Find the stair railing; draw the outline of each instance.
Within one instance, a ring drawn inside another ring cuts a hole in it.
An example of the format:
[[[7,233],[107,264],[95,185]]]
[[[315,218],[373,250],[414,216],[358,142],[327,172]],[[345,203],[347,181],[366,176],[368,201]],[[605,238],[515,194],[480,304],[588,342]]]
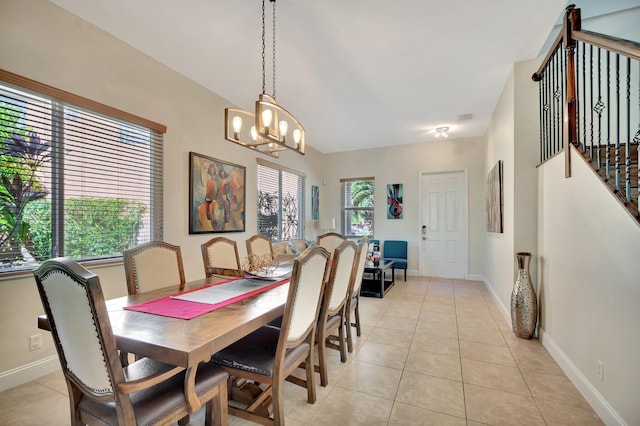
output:
[[[571,177],[571,145],[577,148],[633,215],[640,221],[640,211],[638,207],[640,180],[638,161],[640,146],[640,43],[588,31],[581,29],[580,9],[570,4],[566,10],[562,30],[555,40],[538,70],[532,76],[533,80],[539,82],[540,124],[540,164],[561,152],[565,152],[565,177]]]

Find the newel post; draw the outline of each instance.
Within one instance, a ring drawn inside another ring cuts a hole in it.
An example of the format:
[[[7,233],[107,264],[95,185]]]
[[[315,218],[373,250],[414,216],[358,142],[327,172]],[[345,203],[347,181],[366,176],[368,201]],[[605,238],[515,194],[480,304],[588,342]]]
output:
[[[571,145],[577,145],[578,141],[577,132],[577,111],[575,61],[575,50],[576,42],[572,35],[572,31],[579,31],[581,27],[580,10],[575,8],[575,5],[572,4],[567,7],[564,19],[563,32],[563,39],[566,51],[566,102],[564,106],[564,120],[563,127],[565,146],[565,177],[571,177]]]

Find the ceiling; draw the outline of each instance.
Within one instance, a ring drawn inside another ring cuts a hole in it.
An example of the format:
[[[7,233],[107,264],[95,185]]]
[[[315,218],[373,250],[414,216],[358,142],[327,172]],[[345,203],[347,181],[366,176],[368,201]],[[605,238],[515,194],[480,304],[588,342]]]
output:
[[[514,1],[510,0],[385,0],[277,0],[277,39],[277,81],[276,96],[279,104],[295,115],[305,128],[307,143],[323,153],[432,141],[437,126],[450,126],[450,139],[483,136],[514,62],[536,58],[565,7],[565,0]],[[261,2],[257,0],[50,0],[228,100],[230,105],[250,110],[262,89],[261,52]],[[267,49],[267,93],[271,93],[271,52]],[[271,3],[267,2],[267,35],[271,32],[270,17]],[[610,3],[596,0],[588,0],[593,3]],[[223,120],[222,110],[217,115]]]

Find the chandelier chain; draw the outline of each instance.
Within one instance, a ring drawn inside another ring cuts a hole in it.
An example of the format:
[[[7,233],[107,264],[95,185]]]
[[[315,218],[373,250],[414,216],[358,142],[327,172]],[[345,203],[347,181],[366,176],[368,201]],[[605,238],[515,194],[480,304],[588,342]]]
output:
[[[273,31],[272,36],[272,69],[273,89],[273,93],[272,93],[274,100],[276,97],[276,0],[269,0],[273,3],[272,20]]]
[[[265,94],[266,92],[266,85],[265,62],[265,0],[263,0],[262,3],[262,93]]]

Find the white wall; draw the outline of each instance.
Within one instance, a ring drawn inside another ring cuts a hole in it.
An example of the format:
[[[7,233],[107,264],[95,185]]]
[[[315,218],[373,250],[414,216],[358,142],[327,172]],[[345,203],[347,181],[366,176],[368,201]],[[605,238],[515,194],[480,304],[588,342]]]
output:
[[[483,174],[484,182],[489,172],[499,160],[503,160],[503,233],[487,232],[485,224],[483,236],[485,245],[482,274],[485,280],[499,301],[499,305],[510,324],[508,310],[510,297],[515,275],[514,226],[514,211],[515,207],[514,194],[514,140],[515,136],[514,121],[514,95],[515,91],[514,72],[512,71],[495,110],[487,134],[487,151]],[[486,181],[483,188],[486,194]]]
[[[327,183],[320,187],[321,203],[321,215],[326,214],[339,220],[341,216],[340,209],[341,204],[340,185],[340,178],[368,177],[373,176],[375,180],[375,195],[376,201],[374,227],[374,237],[382,241],[386,239],[408,240],[408,274],[417,275],[419,270],[420,212],[420,174],[424,172],[437,172],[453,170],[468,170],[469,260],[468,273],[474,277],[482,272],[484,229],[485,193],[484,162],[485,142],[484,138],[440,140],[416,145],[399,145],[394,147],[344,152],[326,155],[326,164],[322,177]],[[386,184],[403,183],[403,219],[386,219]],[[333,208],[327,212],[327,205]]]
[[[204,275],[199,245],[215,234],[188,235],[188,157],[190,151],[246,166],[246,232],[224,234],[237,241],[241,257],[246,255],[244,240],[256,232],[256,171],[256,154],[250,150],[224,140],[224,108],[232,104],[93,26],[45,0],[2,0],[0,16],[0,67],[4,69],[165,125],[168,129],[164,139],[165,170],[164,183],[164,240],[182,246],[186,277],[189,281]],[[58,364],[51,338],[47,333],[43,334],[44,349],[28,352],[28,336],[41,332],[36,328],[36,316],[43,311],[32,276],[0,280],[0,390],[15,383],[24,371],[29,369],[37,374]],[[276,162],[307,174],[306,186],[319,185],[317,177],[322,155],[308,147],[305,157],[287,151]],[[95,270],[100,276],[107,299],[126,294],[123,268],[120,264]],[[310,223],[310,198],[308,198],[306,223]],[[305,231],[309,238],[315,238],[315,228]]]
[[[638,403],[640,392],[640,341],[638,330],[640,322],[640,263],[637,258],[640,247],[640,227],[618,203],[575,150],[572,154],[572,178],[564,178],[564,156],[560,155],[545,163],[539,170],[539,187],[540,208],[539,215],[540,295],[540,333],[542,342],[606,423],[635,425],[640,424],[640,407]],[[597,360],[602,360],[604,367],[604,382],[597,376]]]

